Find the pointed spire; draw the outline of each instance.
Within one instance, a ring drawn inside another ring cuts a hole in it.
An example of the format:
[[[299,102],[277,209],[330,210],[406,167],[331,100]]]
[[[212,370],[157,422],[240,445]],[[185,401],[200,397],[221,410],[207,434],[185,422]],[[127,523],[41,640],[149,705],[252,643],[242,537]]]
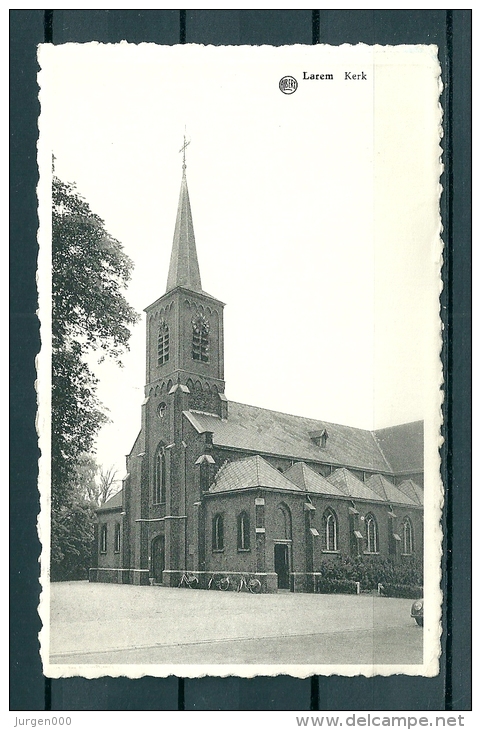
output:
[[[178,286],[182,286],[195,291],[202,291],[200,274],[196,250],[194,232],[186,176],[185,149],[188,143],[184,135],[184,145],[179,152],[183,152],[183,171],[178,208],[166,291],[170,291]]]

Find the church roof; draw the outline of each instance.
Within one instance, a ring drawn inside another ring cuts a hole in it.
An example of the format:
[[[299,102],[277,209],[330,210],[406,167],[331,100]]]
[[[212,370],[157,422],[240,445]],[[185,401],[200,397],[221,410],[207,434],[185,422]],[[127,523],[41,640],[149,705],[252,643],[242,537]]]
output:
[[[298,487],[280,472],[269,464],[261,456],[257,455],[248,458],[226,463],[217,473],[214,483],[209,490],[210,493],[226,492],[236,490],[263,487],[286,491],[300,491]]]
[[[374,431],[374,436],[386,459],[390,464],[394,473],[400,474],[406,472],[423,471],[423,421],[417,421]]]
[[[209,494],[215,494],[257,488],[264,488],[285,491],[310,493],[342,498],[361,499],[371,501],[380,501],[411,506],[417,506],[419,502],[415,502],[380,475],[375,475],[364,484],[345,468],[338,469],[326,479],[301,462],[295,464],[283,473],[276,469],[260,456],[256,456],[225,463],[216,474],[215,480],[209,490]],[[377,490],[372,489],[368,482],[376,485]]]
[[[345,496],[349,496],[353,499],[363,499],[379,501],[381,499],[385,501],[383,497],[382,497],[371,489],[354,475],[347,468],[339,468],[330,475],[327,480],[339,488],[343,492]]]
[[[407,494],[399,489],[383,476],[379,474],[375,474],[366,480],[365,484],[384,499],[389,502],[407,505],[418,505],[418,500],[410,498]]]
[[[109,510],[114,509],[118,509],[122,507],[122,493],[123,495],[122,489],[109,499],[97,509],[97,512]]]
[[[284,472],[284,476],[295,484],[304,491],[332,496],[340,496],[344,497],[346,495],[339,488],[329,482],[326,478],[319,474],[302,462],[298,462]]]
[[[200,273],[196,250],[192,216],[186,177],[184,168],[181,186],[170,263],[166,290],[167,292],[179,286],[198,292],[202,292]]]
[[[398,485],[398,489],[407,495],[417,504],[423,505],[424,495],[423,489],[418,485],[410,479],[409,480],[405,480]]]
[[[296,416],[229,401],[228,419],[224,420],[215,415],[186,411],[185,415],[200,433],[207,431],[212,432],[214,445],[261,454],[278,455],[298,461],[325,463],[370,471],[396,473],[396,467],[410,465],[411,472],[423,470],[422,450],[411,436],[413,424],[386,429],[390,432],[384,439],[367,430]],[[328,433],[323,447],[313,436],[324,430]],[[417,424],[417,431],[422,442],[422,425]],[[391,455],[394,460],[392,465],[386,455]],[[402,449],[407,452],[401,459]]]

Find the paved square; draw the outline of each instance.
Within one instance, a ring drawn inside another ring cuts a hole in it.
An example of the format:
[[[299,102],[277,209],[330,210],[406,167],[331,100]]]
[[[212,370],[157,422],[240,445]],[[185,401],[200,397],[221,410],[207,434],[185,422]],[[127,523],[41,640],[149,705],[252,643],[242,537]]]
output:
[[[397,664],[422,664],[423,632],[410,617],[410,600],[364,595],[354,596],[287,593],[255,595],[244,593],[78,582],[51,584],[51,663],[58,664]]]

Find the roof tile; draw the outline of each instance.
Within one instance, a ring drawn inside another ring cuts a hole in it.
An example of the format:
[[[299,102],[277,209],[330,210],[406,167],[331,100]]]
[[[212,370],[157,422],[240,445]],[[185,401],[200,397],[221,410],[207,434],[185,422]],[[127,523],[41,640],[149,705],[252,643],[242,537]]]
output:
[[[404,452],[402,467],[409,463],[414,471],[419,467],[419,449],[412,432],[422,433],[422,424],[413,429],[414,424],[407,424],[407,429],[402,426],[386,429],[387,434],[381,438],[383,432],[372,433],[366,430],[287,414],[229,401],[229,413],[227,421],[214,415],[184,412],[199,432],[210,431],[214,433],[213,440],[215,445],[257,453],[280,455],[299,461],[324,463],[366,470],[391,473],[396,471],[385,454],[392,455],[397,466],[401,463],[400,456]],[[309,433],[326,429],[328,436],[325,447],[320,447],[309,437]]]
[[[423,461],[424,457],[423,446],[423,421],[417,421],[375,431],[373,435],[386,460],[391,466],[393,473],[400,473],[423,471]]]
[[[122,507],[123,500],[122,499],[123,491],[122,489],[114,495],[98,508],[97,511],[99,511]]]
[[[280,472],[269,464],[261,456],[258,455],[226,463],[217,473],[214,484],[210,487],[209,492],[214,493],[225,492],[242,489],[247,489],[259,487],[264,487],[289,491],[300,491],[298,487]]]
[[[422,488],[413,481],[414,480],[408,479],[410,480],[405,480],[399,484],[397,488],[402,492],[408,496],[411,500],[417,504],[423,505],[424,497],[424,493]]]
[[[399,489],[391,482],[383,476],[378,474],[375,474],[365,481],[365,485],[381,496],[386,501],[398,504],[413,505],[418,504],[417,499],[413,500],[404,492]]]
[[[298,462],[284,472],[284,476],[290,480],[301,489],[307,492],[322,494],[332,496],[345,496],[343,492],[336,486],[328,481],[326,478],[319,474],[302,462]]]
[[[371,489],[356,477],[346,468],[339,468],[328,477],[328,481],[338,487],[347,496],[353,498],[358,498],[377,501],[385,501],[385,499]]]

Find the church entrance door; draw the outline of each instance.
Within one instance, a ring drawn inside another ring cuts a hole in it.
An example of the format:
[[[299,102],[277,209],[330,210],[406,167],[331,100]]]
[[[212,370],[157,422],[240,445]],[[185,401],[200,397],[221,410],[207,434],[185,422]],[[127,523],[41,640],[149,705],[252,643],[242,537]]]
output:
[[[152,545],[152,575],[154,584],[162,584],[163,580],[163,571],[165,568],[165,539],[163,535],[160,535],[153,540]]]
[[[274,569],[278,577],[278,589],[290,589],[289,571],[288,548],[288,544],[274,544]]]

